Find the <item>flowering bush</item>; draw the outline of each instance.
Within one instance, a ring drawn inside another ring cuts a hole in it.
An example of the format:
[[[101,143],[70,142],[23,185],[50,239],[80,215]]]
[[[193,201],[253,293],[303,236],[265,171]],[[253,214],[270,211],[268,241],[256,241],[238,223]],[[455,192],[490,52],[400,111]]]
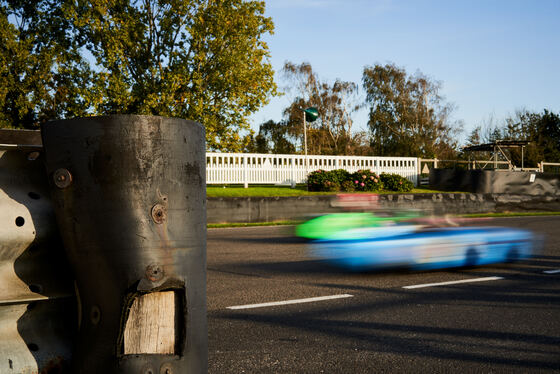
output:
[[[414,186],[413,183],[406,178],[399,175],[395,174],[382,173],[380,177],[386,189],[391,191],[402,192],[408,192],[412,190]]]
[[[378,175],[369,170],[359,170],[351,175],[351,180],[354,184],[355,190],[358,191],[379,191],[383,189],[383,183]]]
[[[360,170],[352,174],[345,170],[341,169],[330,171],[320,169],[309,173],[307,182],[309,191],[322,191],[335,192],[339,191],[350,192],[356,191],[373,192],[380,191],[384,189],[387,190],[401,192],[407,192],[411,191],[413,187],[413,183],[397,174],[391,174],[383,173],[379,175],[369,170]]]

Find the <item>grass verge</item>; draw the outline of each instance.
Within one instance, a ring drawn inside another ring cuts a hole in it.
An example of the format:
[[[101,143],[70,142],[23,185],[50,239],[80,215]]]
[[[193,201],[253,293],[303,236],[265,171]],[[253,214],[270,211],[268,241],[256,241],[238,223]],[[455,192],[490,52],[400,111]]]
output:
[[[470,218],[484,218],[489,217],[491,218],[510,217],[537,216],[556,216],[560,215],[560,212],[505,212],[501,213],[491,213],[471,214],[461,215],[461,217]]]
[[[560,216],[560,212],[506,212],[502,213],[495,213],[473,214],[468,214],[460,215],[457,217],[470,218],[492,218],[515,217],[538,216]],[[285,221],[268,222],[248,223],[235,223],[213,224],[208,224],[207,227],[210,228],[221,228],[242,227],[265,226],[292,225],[296,225],[301,223],[304,221],[292,220]]]
[[[207,186],[207,197],[264,197],[287,196],[300,196],[323,195],[332,195],[338,192],[308,192],[305,185],[298,185],[294,188],[287,186],[252,186],[245,188],[239,185],[222,185],[220,186]],[[415,188],[409,193],[454,193],[447,191],[442,191],[421,187]],[[380,191],[379,194],[397,194],[401,192],[387,191]],[[366,193],[364,192],[354,192],[357,193]]]

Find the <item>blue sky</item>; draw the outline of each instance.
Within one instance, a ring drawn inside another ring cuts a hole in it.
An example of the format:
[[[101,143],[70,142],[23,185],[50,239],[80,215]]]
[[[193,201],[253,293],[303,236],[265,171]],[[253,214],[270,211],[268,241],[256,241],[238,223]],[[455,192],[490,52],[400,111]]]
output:
[[[274,69],[278,73],[286,60],[296,63],[309,62],[321,79],[331,82],[338,79],[360,83],[364,66],[391,62],[406,69],[409,74],[419,71],[443,84],[441,93],[447,101],[456,104],[453,120],[464,120],[465,126],[463,140],[474,127],[488,121],[491,116],[500,121],[520,108],[540,112],[545,108],[560,113],[560,0],[506,1],[488,0],[484,1],[372,0],[266,0],[267,14],[275,23],[275,34],[267,37]],[[274,99],[252,117],[252,127],[257,131],[259,124],[269,119],[280,120],[283,108],[289,104],[290,94]],[[354,129],[367,129],[367,109],[354,114]],[[281,88],[286,84],[277,73],[277,82]]]

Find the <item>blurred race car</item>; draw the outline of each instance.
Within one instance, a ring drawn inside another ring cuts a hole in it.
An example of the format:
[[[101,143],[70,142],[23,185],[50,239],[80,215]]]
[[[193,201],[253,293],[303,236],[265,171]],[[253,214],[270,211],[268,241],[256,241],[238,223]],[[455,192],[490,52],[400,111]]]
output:
[[[528,258],[541,245],[542,239],[525,230],[497,227],[455,227],[427,228],[420,225],[399,224],[392,226],[349,229],[338,232],[325,239],[314,240],[311,244],[310,256],[323,260],[338,266],[358,271],[391,267],[407,267],[420,270],[479,265],[502,262],[508,262]]]
[[[297,226],[296,231],[297,236],[309,239],[320,239],[327,238],[336,233],[355,228],[359,228],[391,226],[400,221],[409,220],[420,216],[416,211],[405,212],[396,212],[389,215],[387,214],[383,215],[367,212],[351,212],[335,213],[323,215],[313,218]]]
[[[338,207],[347,210],[346,212],[335,213],[320,215],[309,220],[297,226],[295,232],[297,236],[308,239],[320,239],[327,238],[334,234],[348,229],[373,227],[394,225],[399,222],[421,217],[422,215],[418,210],[380,210],[378,204],[379,194],[338,194],[332,204],[334,207]]]

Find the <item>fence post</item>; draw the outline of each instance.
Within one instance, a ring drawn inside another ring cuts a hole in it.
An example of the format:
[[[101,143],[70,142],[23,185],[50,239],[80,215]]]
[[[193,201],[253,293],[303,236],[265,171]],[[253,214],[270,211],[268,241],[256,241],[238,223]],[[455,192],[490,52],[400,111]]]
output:
[[[80,118],[49,122],[42,127],[45,161],[56,218],[70,265],[75,275],[81,310],[80,326],[73,350],[71,373],[198,373],[207,372],[206,270],[205,149],[204,127],[197,123],[180,119],[145,116],[120,115],[116,116]]]
[[[244,188],[248,188],[248,180],[247,159],[247,155],[243,154],[243,178]]]
[[[294,161],[294,157],[291,157],[290,160],[291,177],[291,188],[295,188],[296,186],[295,168]]]

